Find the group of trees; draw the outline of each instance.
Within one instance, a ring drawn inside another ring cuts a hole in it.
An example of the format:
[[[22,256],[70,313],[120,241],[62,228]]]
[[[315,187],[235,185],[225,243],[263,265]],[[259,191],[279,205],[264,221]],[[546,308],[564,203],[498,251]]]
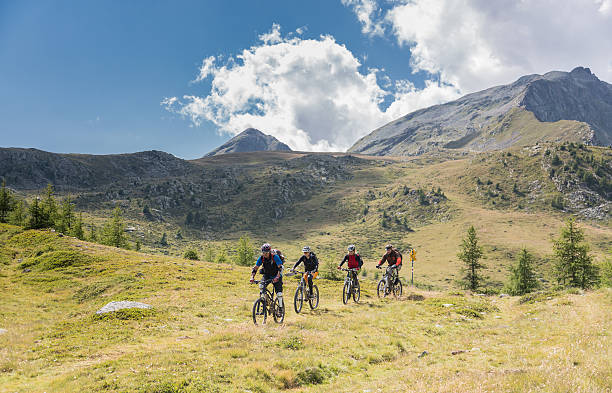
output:
[[[606,261],[602,266],[601,278],[599,267],[593,263],[593,257],[588,253],[589,249],[588,244],[584,243],[584,235],[582,230],[578,228],[574,220],[570,219],[562,230],[559,238],[555,239],[553,246],[554,254],[554,261],[553,274],[555,279],[560,287],[578,287],[584,289],[592,288],[600,284],[607,285],[612,284],[612,261]],[[485,278],[481,271],[486,267],[481,261],[483,254],[482,248],[479,244],[475,229],[472,225],[468,230],[466,236],[463,240],[458,257],[464,264],[463,273],[461,283],[465,288],[475,291],[483,286]],[[535,257],[524,248],[520,252],[517,262],[510,269],[510,278],[507,286],[510,293],[514,295],[521,295],[537,289],[538,283],[534,267]]]
[[[51,183],[46,187],[42,196],[34,198],[30,203],[15,196],[11,190],[7,188],[4,180],[0,189],[0,222],[21,226],[27,229],[40,229],[51,228],[61,233],[83,240],[87,240],[121,248],[130,248],[121,209],[117,206],[113,211],[112,216],[108,219],[100,232],[96,231],[95,225],[90,225],[89,234],[85,233],[82,213],[76,214],[73,201],[69,195],[60,200],[56,200],[54,189]],[[138,241],[135,248],[139,248]]]

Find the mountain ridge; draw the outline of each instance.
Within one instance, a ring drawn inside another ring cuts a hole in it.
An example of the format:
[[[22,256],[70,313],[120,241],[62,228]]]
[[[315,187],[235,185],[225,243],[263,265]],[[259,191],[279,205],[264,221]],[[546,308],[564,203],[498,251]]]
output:
[[[377,155],[419,155],[429,151],[452,148],[463,148],[476,152],[496,150],[514,145],[526,145],[538,142],[561,142],[568,141],[602,145],[612,144],[612,85],[599,80],[588,68],[578,67],[570,72],[552,71],[542,75],[534,74],[521,77],[511,84],[497,86],[466,95],[454,101],[417,110],[376,129],[356,142],[348,151],[358,153]],[[523,119],[531,114],[535,117],[518,128],[512,122],[512,116],[516,116],[516,111],[524,111]],[[550,123],[574,121],[569,129],[565,123],[549,127]],[[556,128],[563,129],[563,133],[557,132]],[[505,132],[500,141],[500,135]]]

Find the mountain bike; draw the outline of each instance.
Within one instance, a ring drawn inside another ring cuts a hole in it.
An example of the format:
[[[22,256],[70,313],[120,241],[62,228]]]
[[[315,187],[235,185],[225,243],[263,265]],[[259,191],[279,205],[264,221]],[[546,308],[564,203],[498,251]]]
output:
[[[347,272],[347,276],[346,276],[343,289],[343,297],[342,299],[344,304],[347,304],[352,295],[354,302],[359,302],[360,298],[360,287],[359,282],[353,279],[353,273],[356,275],[359,269],[353,268],[344,268],[340,269]]]
[[[388,266],[385,273],[382,278],[379,282],[377,288],[377,293],[379,298],[385,297],[391,293],[397,298],[401,297],[402,293],[402,284],[396,271],[394,274],[395,266]]]
[[[317,308],[319,304],[319,291],[317,286],[313,283],[312,297],[307,281],[307,275],[312,275],[312,273],[307,273],[299,271],[294,271],[294,272],[286,274],[286,276],[291,276],[299,274],[302,275],[298,286],[296,289],[294,297],[294,308],[296,313],[300,313],[304,302],[304,296],[308,299],[309,306],[313,310]]]
[[[267,319],[268,313],[272,315],[276,323],[282,323],[284,319],[285,313],[284,303],[282,307],[278,298],[267,288],[267,284],[271,283],[273,279],[265,280],[254,280],[253,283],[258,284],[260,291],[260,297],[254,302],[252,314],[254,324],[258,325],[258,319],[261,324],[265,324]]]

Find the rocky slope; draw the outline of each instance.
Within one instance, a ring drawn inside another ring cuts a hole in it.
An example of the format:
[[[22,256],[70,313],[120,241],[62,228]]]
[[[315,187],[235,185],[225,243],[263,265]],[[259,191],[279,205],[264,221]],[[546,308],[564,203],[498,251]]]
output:
[[[118,181],[139,181],[150,179],[181,176],[192,172],[198,167],[190,162],[178,158],[168,153],[157,151],[149,151],[126,154],[98,155],[74,154],[60,154],[47,152],[35,149],[11,148],[0,148],[0,177],[12,188],[28,190],[44,188],[49,182],[57,188],[68,190],[90,189]]]
[[[221,146],[208,153],[206,156],[212,156],[230,153],[250,152],[259,151],[292,151],[289,147],[272,136],[267,135],[256,129],[252,128],[248,128]]]
[[[551,142],[573,141],[601,145],[612,145],[612,85],[601,81],[586,68],[579,67],[569,72],[552,71],[543,75],[530,75],[522,77],[512,84],[494,87],[483,91],[467,95],[455,101],[415,111],[376,130],[361,139],[350,148],[349,152],[378,155],[417,155],[440,149],[465,149],[473,151],[485,151],[502,149],[517,145],[528,145],[546,141]]]

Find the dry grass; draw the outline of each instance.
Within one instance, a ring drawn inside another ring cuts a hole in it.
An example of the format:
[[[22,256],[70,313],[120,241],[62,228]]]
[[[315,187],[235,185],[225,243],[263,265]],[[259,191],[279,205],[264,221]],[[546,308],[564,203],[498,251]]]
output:
[[[33,232],[2,240],[3,248],[16,250],[15,258],[0,271],[0,287],[5,295],[0,306],[0,326],[9,332],[0,336],[0,392],[140,391],[145,392],[275,392],[289,390],[296,392],[343,391],[441,391],[458,392],[491,391],[575,391],[604,392],[612,389],[610,335],[612,294],[609,289],[581,294],[562,293],[530,304],[519,304],[517,298],[480,297],[462,293],[434,292],[407,289],[402,301],[375,298],[374,282],[364,278],[361,304],[341,304],[341,282],[317,281],[321,294],[321,309],[297,315],[289,308],[284,325],[253,326],[249,310],[258,291],[247,283],[249,269],[124,251],[43,233],[39,239],[56,248],[63,247],[96,257],[88,267],[72,266],[45,270],[34,267],[30,273],[23,273],[16,262],[36,246],[23,241]],[[92,318],[92,314],[108,301],[128,299],[152,304],[156,310],[139,318]],[[297,283],[285,278],[285,297],[289,300]],[[407,300],[410,293],[425,297],[422,301]],[[3,235],[11,227],[2,226]],[[455,350],[467,351],[452,356]]]

